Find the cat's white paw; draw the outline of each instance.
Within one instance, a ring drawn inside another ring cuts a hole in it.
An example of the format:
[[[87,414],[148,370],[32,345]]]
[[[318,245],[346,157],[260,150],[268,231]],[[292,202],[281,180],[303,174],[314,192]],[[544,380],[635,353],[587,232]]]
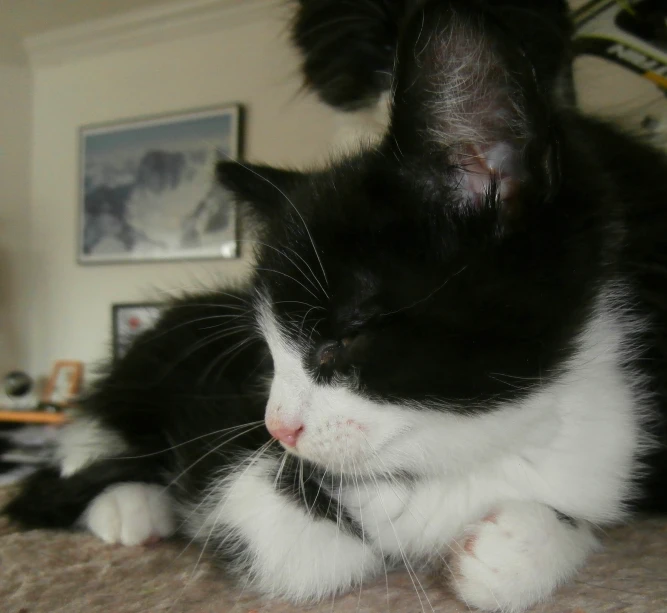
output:
[[[150,543],[170,535],[174,532],[175,524],[170,500],[163,487],[157,485],[141,483],[122,483],[109,488],[92,501],[81,519],[85,527],[107,543],[119,543],[125,545],[136,545]]]
[[[453,585],[460,598],[471,607],[486,611],[519,612],[544,599],[560,584],[571,577],[584,561],[587,555],[597,544],[588,526],[570,523],[559,518],[554,509],[538,503],[510,502],[500,506],[492,513],[468,528],[465,534],[454,546],[455,551]]]

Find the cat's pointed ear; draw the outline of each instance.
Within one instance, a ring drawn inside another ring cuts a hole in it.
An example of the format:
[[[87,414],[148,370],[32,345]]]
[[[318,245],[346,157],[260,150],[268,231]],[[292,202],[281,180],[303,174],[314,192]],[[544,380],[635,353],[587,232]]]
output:
[[[226,189],[232,192],[238,201],[249,205],[253,211],[261,217],[267,219],[280,213],[288,199],[287,193],[302,181],[304,176],[299,172],[243,162],[227,161],[217,162],[216,169],[216,176],[219,183]]]
[[[429,173],[435,168],[449,187],[454,187],[466,202],[476,204],[486,202],[490,196],[497,202],[516,204],[529,195],[549,198],[559,184],[558,151],[547,95],[521,45],[481,3],[465,0],[427,1],[408,19],[398,49],[389,144],[396,147],[396,155],[424,161]]]

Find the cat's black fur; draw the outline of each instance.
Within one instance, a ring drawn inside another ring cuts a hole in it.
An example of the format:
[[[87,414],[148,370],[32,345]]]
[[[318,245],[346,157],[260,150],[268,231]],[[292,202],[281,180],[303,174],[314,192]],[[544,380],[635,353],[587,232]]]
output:
[[[565,111],[559,116],[559,173],[566,178],[556,201],[523,211],[521,233],[500,240],[499,212],[491,201],[482,215],[465,218],[440,206],[452,188],[432,181],[448,163],[438,157],[403,157],[406,151],[419,152],[423,144],[406,131],[399,151],[390,139],[376,152],[368,152],[309,175],[257,166],[250,169],[234,164],[220,164],[219,177],[264,220],[271,243],[305,255],[312,270],[320,267],[299,219],[273,186],[291,194],[325,258],[330,283],[340,288],[337,313],[315,330],[314,341],[352,336],[360,328],[391,331],[375,337],[372,356],[341,356],[336,368],[345,371],[349,360],[362,365],[362,390],[371,396],[424,399],[441,396],[457,400],[452,407],[469,412],[471,399],[487,410],[497,401],[519,397],[554,375],[571,350],[572,335],[589,315],[595,290],[611,275],[627,274],[637,291],[637,311],[652,318],[640,370],[650,370],[652,385],[659,397],[666,397],[667,305],[664,288],[667,281],[667,212],[658,178],[667,170],[664,159],[649,147],[624,136],[610,126]],[[152,454],[156,483],[199,458],[207,440],[160,455],[165,448],[211,431],[263,418],[271,359],[264,342],[240,329],[225,333],[225,316],[240,314],[240,321],[249,324],[251,293],[244,291],[196,295],[173,304],[154,330],[147,332],[90,392],[85,409],[122,434],[136,454]],[[228,451],[257,447],[270,438],[262,428],[236,439],[221,452],[209,455],[188,473],[186,490],[201,491]],[[282,317],[300,316],[287,301],[310,302],[312,288],[287,283],[278,275],[256,273],[250,286],[269,285]],[[421,300],[435,290],[443,306],[439,319],[451,331],[446,342],[431,333],[431,323],[419,318]],[[646,500],[652,507],[667,508],[666,470],[653,471]],[[70,525],[82,509],[79,503],[68,517],[53,500],[42,512],[61,519],[44,519],[47,524]],[[275,249],[259,249],[259,268],[283,270],[288,263]],[[417,280],[410,271],[432,265],[422,246],[438,243],[438,262],[447,262]],[[336,3],[305,2],[296,24],[307,23],[314,11]],[[20,498],[7,509],[33,526],[41,524],[37,514],[24,513]],[[393,282],[371,301],[365,301],[364,291],[387,277]],[[90,500],[110,481],[101,476],[91,480]],[[509,378],[533,376],[535,381],[518,391]],[[463,269],[476,259],[484,262],[471,278]],[[376,14],[379,2],[360,2],[358,7]],[[117,461],[127,468],[126,479],[135,474],[134,461]],[[667,455],[657,454],[654,462],[664,469]],[[503,372],[505,379],[487,377],[487,372]],[[72,480],[84,489],[84,474]],[[468,295],[466,303],[456,303],[456,295]],[[418,352],[412,351],[414,336],[420,339]],[[248,340],[237,352],[229,349]],[[442,377],[443,361],[450,376]],[[369,251],[376,253],[368,267]],[[41,489],[43,476],[34,478]]]
[[[367,341],[340,354],[335,371],[346,373],[353,362],[360,371],[362,392],[376,398],[452,398],[451,409],[469,412],[472,404],[489,411],[498,402],[519,398],[558,374],[558,366],[571,354],[573,335],[590,315],[596,290],[609,278],[622,272],[637,290],[637,311],[653,321],[641,357],[641,371],[650,371],[655,394],[667,398],[665,363],[667,352],[667,248],[663,228],[667,228],[667,207],[660,199],[663,189],[656,179],[667,166],[655,151],[606,125],[565,111],[558,117],[559,174],[566,178],[556,200],[521,211],[519,233],[500,226],[497,205],[490,200],[482,214],[468,218],[439,204],[452,198],[452,187],[431,181],[448,163],[435,152],[426,160],[420,155],[421,137],[395,127],[401,146],[389,139],[377,150],[345,160],[326,170],[304,174],[259,166],[219,165],[218,175],[264,221],[264,235],[287,252],[303,254],[311,270],[320,268],[301,221],[302,215],[325,260],[330,285],[340,288],[331,305],[335,313],[311,334],[314,348],[322,342],[356,335],[361,328],[372,340],[372,356],[365,353]],[[136,454],[153,454],[154,480],[161,483],[181,467],[198,462],[182,481],[189,496],[203,491],[224,457],[240,448],[256,448],[270,439],[263,428],[238,437],[221,451],[199,459],[208,439],[161,454],[161,450],[208,432],[263,418],[272,359],[262,338],[235,327],[240,323],[251,325],[251,292],[246,290],[197,295],[175,303],[154,330],[147,332],[90,392],[85,409],[122,434]],[[294,302],[313,302],[312,287],[284,281],[291,265],[276,249],[259,249],[259,268],[283,273],[256,272],[250,286],[269,286],[281,318],[301,320],[305,312],[294,308]],[[645,501],[649,507],[667,508],[667,455],[658,452]],[[437,320],[450,331],[446,339],[432,334],[432,321],[419,317],[423,298],[432,295],[443,306]],[[68,517],[54,502],[42,511],[61,518],[44,521],[60,525],[71,524],[80,512],[82,501]],[[19,498],[8,511],[38,526],[37,514],[24,513]],[[116,477],[92,479],[89,500]],[[308,19],[309,11],[331,3],[305,3],[297,23]],[[298,204],[298,217],[276,190],[276,184]],[[436,244],[437,266],[423,246]],[[311,313],[302,324],[309,330],[319,317]],[[330,512],[329,500],[321,493],[322,513]],[[134,461],[126,461],[127,479],[135,473]],[[519,390],[511,381],[532,379]],[[71,481],[84,489],[85,474]],[[326,381],[333,374],[323,369],[317,375]],[[667,440],[664,424],[659,426],[660,438]],[[411,274],[416,267],[424,271],[419,279]],[[229,315],[232,332],[225,332]],[[373,2],[359,4],[369,11]],[[392,281],[377,290],[384,279]]]
[[[49,469],[34,476],[5,511],[28,526],[72,526],[88,503],[113,482],[138,481],[169,485],[178,501],[199,501],[240,453],[256,450],[271,440],[264,428],[218,431],[263,420],[274,370],[271,353],[257,314],[266,300],[288,339],[303,350],[303,367],[322,388],[344,380],[361,397],[385,404],[407,402],[463,416],[483,416],[508,403],[518,404],[557,380],[578,350],[578,336],[594,318],[602,290],[608,293],[616,323],[636,322],[635,350],[627,352],[623,377],[640,377],[647,404],[642,425],[654,433],[654,449],[644,457],[645,473],[631,475],[642,483],[631,501],[643,509],[667,511],[667,203],[662,178],[667,175],[667,161],[662,153],[604,123],[583,117],[562,102],[561,76],[568,73],[568,47],[556,36],[545,55],[535,49],[544,39],[515,39],[519,18],[508,21],[499,1],[489,16],[476,2],[362,3],[304,2],[294,32],[308,41],[318,9],[332,19],[357,6],[381,30],[388,24],[378,10],[399,11],[400,36],[394,77],[396,93],[390,129],[381,142],[322,170],[303,173],[230,163],[219,164],[218,179],[248,205],[259,224],[256,265],[245,287],[190,296],[178,301],[89,392],[84,410],[126,441],[123,457],[102,459],[66,479]],[[358,74],[322,65],[324,49],[304,41],[307,77],[330,103],[347,106],[365,103],[385,86],[371,77],[397,36],[385,33],[362,40]],[[325,519],[343,522],[353,535],[362,530],[332,498],[337,483],[322,465],[289,462],[275,481],[281,495]],[[478,96],[500,89],[499,125],[474,106],[479,97],[463,98],[464,112],[445,117],[432,110],[454,99],[441,62],[463,62],[478,36],[491,42],[476,49],[483,62],[491,57],[499,70],[486,71]],[[497,142],[508,143],[509,166],[489,175],[486,187],[477,190],[476,151],[461,146],[462,134],[490,153]],[[447,58],[439,57],[438,35],[453,19],[467,36],[447,38]],[[231,541],[227,556],[244,558],[242,538]],[[579,518],[558,512],[576,529]],[[341,82],[326,75],[329,69],[344,75]],[[514,16],[520,3],[506,3]],[[422,39],[425,53],[414,51]],[[394,477],[409,482],[410,473]],[[340,61],[356,63],[344,54]]]
[[[397,41],[402,26],[423,2],[419,0],[296,0],[298,6],[291,30],[293,43],[302,53],[302,71],[306,87],[315,91],[326,104],[345,110],[352,110],[372,105],[383,91],[388,90],[391,82]],[[569,17],[569,10],[566,0],[472,0],[494,14],[511,35],[518,38],[535,64],[540,77],[552,82],[559,81],[563,95],[572,101],[574,89],[570,67],[571,61],[569,40],[573,30]]]
[[[7,505],[4,511],[27,527],[71,528],[93,499],[114,483],[133,481],[168,485],[174,480],[173,487],[186,502],[201,497],[227,460],[234,460],[240,451],[256,449],[271,439],[264,427],[237,429],[215,436],[218,431],[263,419],[267,394],[267,380],[271,374],[271,357],[263,340],[252,332],[251,292],[229,290],[222,292],[203,293],[176,301],[155,326],[135,341],[124,358],[110,366],[108,374],[91,387],[83,403],[86,413],[122,435],[130,448],[120,456],[100,460],[67,478],[60,478],[56,468],[42,469],[26,480],[21,495]],[[285,495],[305,504],[316,515],[336,519],[336,508],[317,477],[322,473],[307,462],[302,470],[294,459],[288,459],[277,483]],[[353,525],[344,514],[340,519]],[[176,477],[187,468],[181,479]]]

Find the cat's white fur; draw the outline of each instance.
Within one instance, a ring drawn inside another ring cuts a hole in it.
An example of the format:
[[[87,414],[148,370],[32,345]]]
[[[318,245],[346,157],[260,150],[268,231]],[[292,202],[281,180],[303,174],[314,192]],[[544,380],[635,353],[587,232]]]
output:
[[[364,529],[366,542],[346,540],[349,547],[337,563],[353,570],[365,562],[368,575],[378,571],[378,565],[367,562],[366,550],[415,563],[453,558],[455,585],[460,596],[479,608],[517,611],[542,598],[575,572],[595,544],[591,526],[621,519],[637,468],[637,454],[644,448],[641,382],[631,380],[620,364],[629,353],[638,325],[611,306],[620,296],[609,291],[578,341],[578,349],[559,377],[523,402],[475,416],[462,416],[440,410],[376,403],[362,398],[344,385],[316,386],[304,370],[298,348],[287,341],[266,304],[258,321],[274,357],[275,374],[267,407],[267,419],[305,425],[294,452],[336,473],[357,474],[343,489],[339,500]],[[253,468],[227,482],[219,489],[220,530],[251,546],[247,562],[259,587],[272,594],[287,594],[295,598],[320,597],[325,586],[331,593],[348,586],[353,573],[339,587],[332,565],[322,566],[317,590],[312,590],[317,553],[332,546],[328,531],[313,532],[308,524],[298,528],[303,536],[294,535],[294,516],[279,527],[272,519],[284,513],[286,502],[271,489],[271,483]],[[247,522],[248,507],[231,503],[236,487],[248,491],[267,488],[251,522]],[[287,582],[263,559],[268,550],[274,559],[291,559],[293,572]],[[472,529],[477,538],[471,547],[456,546]],[[575,527],[557,518],[554,508],[577,519]],[[255,537],[262,519],[272,527],[259,541]],[[397,483],[394,476],[403,470],[415,478]],[[291,558],[298,550],[303,566]],[[491,512],[497,521],[482,521]],[[303,580],[293,584],[300,568]]]
[[[80,418],[63,428],[59,436],[56,459],[60,467],[61,476],[66,477],[70,476],[97,460],[111,455],[123,453],[127,446],[120,436],[102,425],[93,419]]]
[[[266,306],[261,309],[260,325],[271,350],[275,371],[265,418],[304,424],[295,453],[335,472],[374,474],[405,472],[427,481],[445,482],[449,488],[462,484],[466,498],[495,500],[518,499],[543,502],[577,518],[597,523],[621,518],[635,472],[635,460],[645,443],[642,437],[643,399],[639,380],[632,381],[620,364],[628,356],[638,324],[611,309],[612,300],[618,299],[610,294],[602,299],[596,313],[579,338],[578,349],[558,379],[543,386],[521,403],[512,403],[491,412],[468,416],[445,411],[447,406],[421,407],[379,403],[363,398],[344,385],[322,386],[315,384],[304,369],[298,349],[288,343]]]
[[[317,386],[304,370],[299,349],[287,340],[266,301],[259,309],[258,323],[270,347],[275,369],[265,418],[305,425],[293,453],[326,467],[329,474],[345,474],[340,491],[333,494],[365,532],[363,541],[326,520],[309,517],[306,509],[275,491],[273,480],[279,459],[272,455],[240,459],[238,467],[215,483],[202,503],[186,511],[185,529],[191,536],[219,547],[240,545],[245,552],[238,567],[265,593],[300,601],[316,599],[344,590],[383,571],[383,557],[413,564],[428,562],[451,567],[455,589],[468,604],[484,610],[518,611],[543,598],[575,572],[595,545],[592,527],[621,519],[637,473],[638,454],[650,443],[643,436],[644,409],[641,380],[621,368],[622,361],[630,355],[640,323],[629,319],[615,306],[624,299],[620,291],[607,291],[578,341],[576,353],[557,377],[519,403],[509,404],[490,412],[467,416],[446,411],[447,407],[380,404],[362,397],[346,384]],[[86,514],[88,526],[105,538],[98,518],[110,516],[117,523],[140,521],[126,513],[109,513],[109,508],[121,508],[137,494],[122,485],[95,500]],[[558,519],[554,509],[576,519],[575,526]],[[122,541],[123,526],[113,525],[113,539]],[[395,477],[409,473],[410,480]]]
[[[121,483],[108,488],[91,503],[80,520],[81,524],[107,543],[129,545],[139,545],[169,536],[175,531],[174,509],[164,487],[152,484],[136,483]]]
[[[466,528],[466,534],[453,545],[456,551],[450,564],[453,573],[451,582],[462,600],[477,608],[488,611],[518,612],[524,610],[569,579],[584,562],[587,556],[597,545],[590,526],[573,527],[558,519],[552,509],[538,503],[512,501],[499,504],[493,513]]]
[[[298,602],[319,600],[358,584],[366,577],[375,575],[382,567],[382,561],[377,549],[363,542],[332,522],[310,517],[309,512],[300,505],[278,494],[274,486],[277,458],[248,458],[239,464],[239,468],[213,487],[204,504],[198,506],[186,524],[187,533],[201,541],[209,541],[215,546],[240,546],[246,551],[238,565],[237,571],[249,576],[255,588],[273,597],[285,597]]]

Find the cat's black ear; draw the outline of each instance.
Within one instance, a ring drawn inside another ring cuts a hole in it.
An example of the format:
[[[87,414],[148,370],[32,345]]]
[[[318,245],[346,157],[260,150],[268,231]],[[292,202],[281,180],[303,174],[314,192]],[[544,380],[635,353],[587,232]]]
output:
[[[216,166],[216,175],[219,182],[222,186],[232,192],[238,201],[250,205],[253,211],[266,218],[274,216],[281,211],[288,198],[287,193],[303,180],[303,175],[299,172],[243,162],[227,161],[220,161]]]
[[[549,198],[559,184],[557,140],[550,110],[549,97],[521,43],[483,3],[467,0],[452,0],[445,3],[437,0],[422,2],[408,20],[398,47],[396,72],[389,144],[393,141],[396,155],[423,161],[429,173],[436,169],[443,174],[439,179],[459,191],[466,202],[479,203],[486,201],[491,194],[496,202],[520,203],[527,195]]]

